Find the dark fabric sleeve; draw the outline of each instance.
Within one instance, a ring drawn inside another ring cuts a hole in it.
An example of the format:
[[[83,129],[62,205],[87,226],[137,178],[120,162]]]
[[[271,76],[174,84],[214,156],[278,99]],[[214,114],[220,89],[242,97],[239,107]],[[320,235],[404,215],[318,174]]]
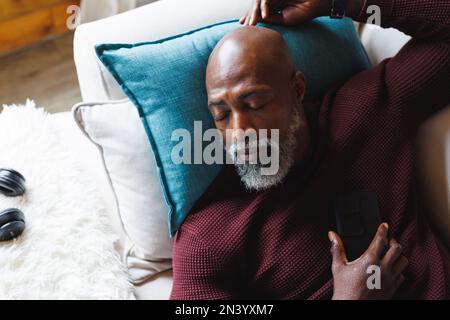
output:
[[[182,228],[177,234],[173,249],[173,285],[171,295],[171,300],[221,300],[234,299],[238,298],[235,288],[236,279],[233,279],[233,270],[229,268],[222,258],[212,252],[212,250],[195,235]]]
[[[381,8],[381,26],[385,28],[394,27],[413,38],[403,47],[397,55],[384,63],[382,68],[373,68],[371,77],[366,74],[360,82],[359,89],[373,88],[374,83],[366,83],[372,81],[380,88],[380,92],[386,92],[390,104],[400,108],[412,106],[444,106],[450,102],[450,0],[367,0],[364,5],[358,17],[352,19],[362,22],[368,21],[367,6],[376,5]],[[352,81],[352,85],[354,88],[358,81]]]

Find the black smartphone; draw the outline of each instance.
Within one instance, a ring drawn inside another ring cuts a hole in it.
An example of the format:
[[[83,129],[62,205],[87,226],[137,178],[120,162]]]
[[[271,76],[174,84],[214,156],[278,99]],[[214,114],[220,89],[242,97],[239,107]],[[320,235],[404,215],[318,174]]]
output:
[[[343,241],[345,248],[348,260],[352,261],[360,257],[367,249],[372,241],[381,222],[377,197],[375,193],[363,191],[353,191],[339,194],[335,199],[334,206],[336,221],[337,232]]]

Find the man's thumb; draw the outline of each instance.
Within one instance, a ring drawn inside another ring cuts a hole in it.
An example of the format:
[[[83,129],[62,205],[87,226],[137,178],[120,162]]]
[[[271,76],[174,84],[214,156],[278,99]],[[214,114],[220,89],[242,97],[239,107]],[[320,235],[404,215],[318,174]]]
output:
[[[332,245],[330,250],[332,255],[333,261],[333,266],[337,266],[342,265],[348,262],[346,255],[344,246],[342,241],[339,235],[332,231],[328,232],[328,237]]]

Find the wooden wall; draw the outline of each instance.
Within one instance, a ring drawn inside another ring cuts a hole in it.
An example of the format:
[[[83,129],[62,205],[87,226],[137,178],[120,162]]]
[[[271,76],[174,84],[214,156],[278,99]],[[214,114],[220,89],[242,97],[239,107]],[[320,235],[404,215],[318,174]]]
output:
[[[0,55],[40,41],[52,36],[71,31],[66,27],[66,22],[70,15],[66,12],[69,5],[79,5],[80,0],[0,0]]]

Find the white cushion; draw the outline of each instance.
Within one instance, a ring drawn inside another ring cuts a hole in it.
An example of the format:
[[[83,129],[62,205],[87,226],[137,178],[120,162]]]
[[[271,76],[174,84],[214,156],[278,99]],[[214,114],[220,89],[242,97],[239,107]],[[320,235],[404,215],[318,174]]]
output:
[[[140,285],[135,286],[135,295],[138,300],[169,300],[173,282],[173,277],[172,270],[167,270],[169,271],[162,272],[158,274],[154,277],[148,281]]]
[[[104,168],[107,173],[115,195],[122,224],[127,236],[124,246],[124,258],[127,264],[132,279],[135,284],[144,282],[157,273],[171,268],[171,248],[172,244],[168,230],[168,208],[162,192],[153,153],[143,126],[136,109],[128,99],[109,103],[83,103],[74,107],[73,114],[76,121],[85,134],[98,146],[103,158]]]
[[[81,25],[77,28],[74,43],[74,55],[83,101],[103,101],[123,99],[125,95],[115,80],[98,60],[94,50],[95,45],[103,43],[135,43],[156,40],[198,28],[209,24],[241,17],[250,6],[252,0],[162,0],[147,5],[109,18]]]
[[[372,64],[375,66],[383,60],[394,56],[411,38],[398,30],[393,28],[384,29],[376,25],[366,24],[363,27],[360,37],[362,43],[367,53]]]

